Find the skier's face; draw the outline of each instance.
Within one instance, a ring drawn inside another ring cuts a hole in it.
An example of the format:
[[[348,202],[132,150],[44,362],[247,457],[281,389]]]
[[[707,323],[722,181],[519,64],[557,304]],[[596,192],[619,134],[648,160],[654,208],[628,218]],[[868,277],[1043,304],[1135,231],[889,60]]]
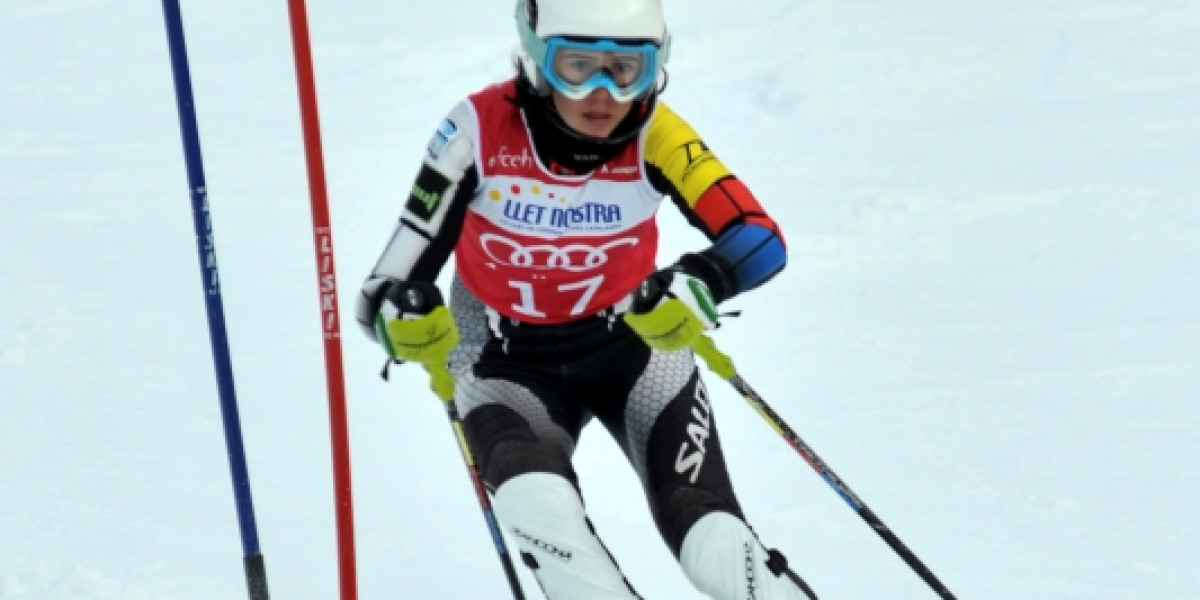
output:
[[[633,102],[617,102],[605,88],[599,88],[580,100],[571,100],[557,91],[553,91],[552,98],[556,109],[567,125],[583,135],[600,138],[608,138],[629,112]]]

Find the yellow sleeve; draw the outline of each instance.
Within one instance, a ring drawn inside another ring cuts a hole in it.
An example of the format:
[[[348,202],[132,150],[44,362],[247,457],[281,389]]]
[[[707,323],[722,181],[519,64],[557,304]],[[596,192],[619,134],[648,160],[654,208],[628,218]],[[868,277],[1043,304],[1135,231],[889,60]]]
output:
[[[733,175],[713,153],[692,127],[661,101],[657,106],[649,124],[644,149],[644,160],[658,169],[679,192],[690,207],[694,208],[703,194],[716,183]]]

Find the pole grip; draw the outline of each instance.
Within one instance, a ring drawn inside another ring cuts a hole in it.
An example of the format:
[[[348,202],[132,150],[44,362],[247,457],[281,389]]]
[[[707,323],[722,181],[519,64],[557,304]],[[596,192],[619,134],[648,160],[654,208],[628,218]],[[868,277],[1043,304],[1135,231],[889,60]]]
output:
[[[453,401],[455,384],[453,376],[448,369],[444,360],[436,362],[426,363],[422,365],[430,376],[430,387],[437,397],[446,403],[452,403]]]
[[[704,360],[709,369],[725,380],[730,381],[736,376],[736,369],[732,360],[729,356],[718,349],[710,336],[702,334],[692,346],[693,351]]]

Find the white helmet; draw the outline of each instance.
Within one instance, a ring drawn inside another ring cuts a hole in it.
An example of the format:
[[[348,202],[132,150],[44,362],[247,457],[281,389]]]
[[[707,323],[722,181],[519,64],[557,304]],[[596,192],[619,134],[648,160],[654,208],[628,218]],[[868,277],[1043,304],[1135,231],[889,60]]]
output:
[[[555,36],[631,41],[652,42],[659,47],[654,73],[658,73],[666,63],[669,54],[670,36],[665,25],[661,0],[518,0],[515,17],[521,44],[518,58],[526,75],[541,93],[549,94],[542,69],[546,53],[546,40]]]

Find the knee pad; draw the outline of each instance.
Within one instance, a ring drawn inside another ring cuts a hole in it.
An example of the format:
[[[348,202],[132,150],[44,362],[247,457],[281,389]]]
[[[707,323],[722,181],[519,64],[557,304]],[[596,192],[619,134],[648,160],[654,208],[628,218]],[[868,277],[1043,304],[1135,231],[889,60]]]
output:
[[[509,479],[524,473],[543,472],[559,474],[574,482],[575,476],[569,460],[569,449],[559,445],[547,444],[540,440],[523,417],[509,407],[496,404],[483,406],[473,410],[463,419],[464,431],[472,449],[484,480],[493,488],[500,486]]]
[[[714,512],[703,517],[694,524],[685,536],[680,557],[680,564],[688,578],[695,587],[715,600],[816,600],[816,596],[802,579],[789,569],[782,553],[765,549],[747,525],[740,519],[728,513]]]
[[[527,473],[513,477],[498,487],[494,495],[494,510],[507,531],[516,541],[525,562],[534,572],[547,598],[554,600],[634,600],[639,598],[625,579],[618,566],[601,543],[587,518],[580,496],[570,481],[559,475],[548,473]]]

